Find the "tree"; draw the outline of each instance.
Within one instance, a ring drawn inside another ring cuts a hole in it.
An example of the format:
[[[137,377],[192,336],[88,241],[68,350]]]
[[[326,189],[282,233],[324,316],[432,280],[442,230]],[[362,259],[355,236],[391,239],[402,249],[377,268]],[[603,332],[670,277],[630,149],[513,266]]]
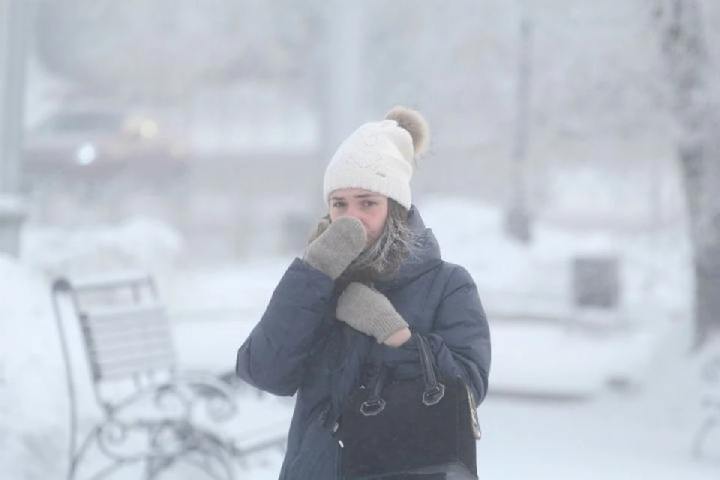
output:
[[[695,300],[695,318],[696,326],[695,347],[699,348],[713,335],[720,333],[720,198],[717,191],[720,184],[720,112],[719,105],[708,74],[710,68],[707,39],[703,27],[703,15],[699,0],[658,0],[655,16],[660,27],[662,52],[665,60],[673,98],[672,112],[681,130],[677,154],[682,174],[690,224],[690,231],[694,254]]]
[[[130,0],[119,2],[112,0],[68,0],[60,2],[43,0],[37,19],[37,48],[40,59],[52,71],[79,84],[84,92],[137,98],[174,100],[187,95],[195,87],[206,84],[230,83],[242,78],[278,79],[295,75],[300,67],[311,37],[308,19],[298,8],[292,9],[287,0],[269,3],[258,0],[210,0],[203,2],[191,0]]]

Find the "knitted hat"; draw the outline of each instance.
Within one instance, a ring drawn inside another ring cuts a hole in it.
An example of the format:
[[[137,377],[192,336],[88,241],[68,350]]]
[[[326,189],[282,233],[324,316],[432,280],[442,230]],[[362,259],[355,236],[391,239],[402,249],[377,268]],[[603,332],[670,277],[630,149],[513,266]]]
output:
[[[429,129],[425,120],[419,112],[400,106],[396,106],[388,112],[382,121],[365,123],[343,141],[329,162],[324,177],[324,200],[327,201],[334,190],[345,188],[360,188],[384,195],[395,200],[409,210],[412,202],[410,184],[413,171],[415,157],[425,151],[429,142]]]

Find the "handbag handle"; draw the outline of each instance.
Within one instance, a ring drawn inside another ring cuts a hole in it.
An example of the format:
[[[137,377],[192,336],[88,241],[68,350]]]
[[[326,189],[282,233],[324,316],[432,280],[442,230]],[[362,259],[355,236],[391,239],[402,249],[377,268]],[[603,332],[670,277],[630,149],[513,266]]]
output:
[[[445,386],[438,381],[435,364],[432,358],[427,341],[422,335],[416,333],[412,336],[416,339],[418,349],[425,387],[422,397],[422,402],[427,406],[436,404],[443,398],[445,391]],[[378,374],[370,395],[361,405],[360,412],[365,416],[377,415],[385,408],[386,402],[381,396],[382,390],[387,377],[386,366],[380,361],[378,368]]]
[[[380,362],[378,369],[377,379],[374,383],[372,391],[367,400],[366,400],[361,404],[360,411],[364,416],[371,416],[379,414],[384,409],[386,404],[385,400],[381,398],[381,392],[384,385],[387,374],[386,369]]]
[[[417,338],[417,342],[421,357],[425,382],[425,389],[423,393],[423,403],[427,406],[433,405],[437,403],[443,398],[445,391],[445,386],[438,381],[434,362],[426,339],[418,333]]]

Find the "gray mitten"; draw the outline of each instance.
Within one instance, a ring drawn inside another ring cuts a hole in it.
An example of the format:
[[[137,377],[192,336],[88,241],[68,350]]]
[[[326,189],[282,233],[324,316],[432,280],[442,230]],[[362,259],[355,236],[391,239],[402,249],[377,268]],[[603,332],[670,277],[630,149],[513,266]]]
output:
[[[409,325],[394,308],[389,300],[381,293],[363,284],[356,282],[351,282],[339,297],[336,312],[337,319],[346,323],[355,329],[376,338],[378,343],[382,343],[394,333]]]
[[[316,226],[312,231],[308,238],[307,245],[311,243],[316,239],[327,229],[330,224],[329,216],[326,215],[319,220]]]
[[[335,281],[350,264],[364,249],[367,241],[367,234],[361,221],[353,217],[342,217],[331,223],[315,240],[308,245],[305,251],[304,260],[313,267],[325,273]]]

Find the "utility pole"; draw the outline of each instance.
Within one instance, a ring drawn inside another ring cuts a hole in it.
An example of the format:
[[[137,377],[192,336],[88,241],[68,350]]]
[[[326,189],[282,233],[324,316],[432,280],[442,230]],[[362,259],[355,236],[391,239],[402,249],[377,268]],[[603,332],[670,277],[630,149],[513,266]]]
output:
[[[26,215],[25,203],[21,196],[20,179],[21,151],[24,121],[26,55],[28,44],[31,13],[34,2],[23,0],[0,0],[0,252],[15,256],[19,255],[20,229]]]
[[[366,12],[371,3],[353,2],[343,2],[339,0],[330,0],[324,4],[323,35],[318,55],[318,80],[315,93],[318,100],[318,109],[320,113],[320,144],[318,157],[320,173],[324,171],[325,167],[338,146],[360,124],[363,105],[361,94],[361,86],[364,80],[361,55],[362,51]],[[325,204],[320,204],[321,195],[316,195],[320,208],[326,208]]]
[[[532,240],[531,217],[528,206],[527,183],[527,148],[529,135],[530,113],[531,72],[532,49],[532,35],[533,31],[527,5],[521,1],[521,14],[516,99],[516,126],[512,157],[512,190],[509,209],[506,214],[505,230],[513,238],[523,243],[528,243]]]

